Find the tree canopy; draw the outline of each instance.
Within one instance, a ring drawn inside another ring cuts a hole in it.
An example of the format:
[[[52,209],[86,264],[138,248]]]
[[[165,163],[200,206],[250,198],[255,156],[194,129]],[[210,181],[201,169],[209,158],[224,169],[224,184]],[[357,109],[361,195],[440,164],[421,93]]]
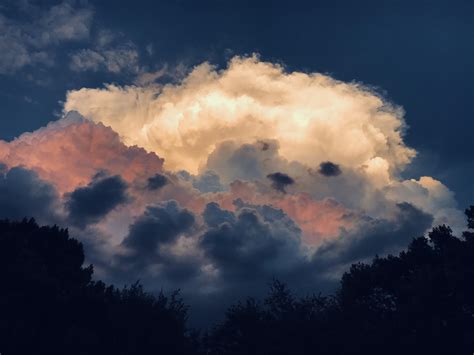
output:
[[[24,220],[20,222],[0,221],[0,281],[2,285],[0,295],[0,353],[5,354],[182,354],[191,353],[192,343],[186,329],[187,309],[176,291],[168,296],[162,293],[156,296],[146,293],[139,283],[120,289],[92,280],[93,266],[83,267],[84,255],[82,245],[74,239],[70,238],[67,230],[56,227],[39,227],[34,220]]]

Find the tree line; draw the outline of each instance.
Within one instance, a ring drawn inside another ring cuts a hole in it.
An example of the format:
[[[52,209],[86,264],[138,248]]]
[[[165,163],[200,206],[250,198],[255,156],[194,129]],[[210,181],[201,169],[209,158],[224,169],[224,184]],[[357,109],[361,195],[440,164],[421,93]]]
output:
[[[444,225],[435,228],[425,237],[414,238],[407,248],[397,256],[375,257],[371,263],[354,263],[342,277],[337,291],[331,295],[296,296],[285,284],[274,279],[264,300],[246,299],[228,308],[223,321],[203,333],[188,327],[188,308],[177,292],[154,295],[145,291],[139,283],[123,288],[118,288],[93,279],[93,266],[84,266],[84,252],[81,243],[69,236],[67,230],[52,226],[38,226],[34,220],[0,221],[0,351],[1,355],[20,354],[209,354],[256,354],[472,354],[474,350],[474,205],[466,210],[468,230],[460,236],[455,236],[450,228]]]

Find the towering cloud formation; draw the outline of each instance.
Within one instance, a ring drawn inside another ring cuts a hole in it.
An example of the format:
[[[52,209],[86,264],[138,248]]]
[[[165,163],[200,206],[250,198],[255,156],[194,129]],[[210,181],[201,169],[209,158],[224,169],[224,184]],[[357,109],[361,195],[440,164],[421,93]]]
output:
[[[150,287],[179,287],[197,297],[222,299],[249,287],[255,290],[273,276],[307,286],[328,284],[348,263],[397,250],[409,239],[422,233],[433,224],[448,223],[455,226],[464,223],[453,195],[447,187],[431,177],[403,180],[400,174],[416,153],[403,142],[403,111],[361,85],[343,83],[321,74],[287,73],[281,66],[259,61],[258,57],[244,58],[236,57],[221,71],[205,63],[198,66],[181,82],[160,87],[152,85],[119,87],[111,84],[102,89],[83,89],[69,92],[63,109],[77,111],[33,133],[26,133],[11,142],[0,141],[0,200],[0,217],[30,215],[42,204],[41,219],[71,225],[75,234],[83,240],[101,276],[117,282],[132,282],[139,278]]]
[[[137,145],[166,158],[166,166],[170,169],[184,169],[196,173],[219,143],[225,140],[234,140],[240,144],[262,139],[278,139],[280,146],[280,153],[285,159],[298,161],[313,167],[325,160],[335,161],[345,166],[365,168],[375,179],[389,179],[391,175],[408,163],[416,153],[403,143],[402,136],[404,125],[401,108],[393,106],[361,85],[342,83],[322,74],[286,73],[281,66],[259,61],[257,57],[245,58],[235,57],[229,64],[227,69],[219,71],[207,63],[197,66],[179,85],[168,85],[162,88],[154,87],[118,87],[111,84],[104,89],[84,89],[68,92],[65,111],[76,110],[91,120],[110,126],[123,137],[125,144]]]

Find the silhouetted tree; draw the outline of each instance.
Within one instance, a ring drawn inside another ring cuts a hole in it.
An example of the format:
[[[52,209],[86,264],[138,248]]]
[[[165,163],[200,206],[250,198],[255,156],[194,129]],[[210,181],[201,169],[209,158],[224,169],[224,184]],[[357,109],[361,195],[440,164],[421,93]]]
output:
[[[14,354],[193,354],[193,345],[186,330],[187,309],[176,291],[168,297],[161,293],[156,297],[143,291],[142,286],[138,283],[120,290],[99,281],[92,281],[93,266],[83,267],[84,257],[82,245],[68,236],[68,231],[57,227],[39,227],[32,219],[20,222],[0,221],[0,353]]]

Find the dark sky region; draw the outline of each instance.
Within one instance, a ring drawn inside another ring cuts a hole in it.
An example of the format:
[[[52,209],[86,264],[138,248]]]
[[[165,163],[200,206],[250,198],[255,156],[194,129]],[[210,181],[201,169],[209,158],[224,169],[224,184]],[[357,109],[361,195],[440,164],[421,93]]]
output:
[[[396,251],[435,224],[446,223],[462,229],[462,210],[474,201],[472,185],[473,159],[474,2],[469,0],[433,1],[235,1],[231,0],[175,1],[3,0],[0,7],[0,218],[36,217],[39,222],[71,227],[71,235],[82,241],[99,277],[120,284],[141,279],[149,289],[180,287],[198,313],[211,307],[224,308],[227,300],[258,290],[277,275],[300,290],[331,289],[344,267],[354,262]]]

